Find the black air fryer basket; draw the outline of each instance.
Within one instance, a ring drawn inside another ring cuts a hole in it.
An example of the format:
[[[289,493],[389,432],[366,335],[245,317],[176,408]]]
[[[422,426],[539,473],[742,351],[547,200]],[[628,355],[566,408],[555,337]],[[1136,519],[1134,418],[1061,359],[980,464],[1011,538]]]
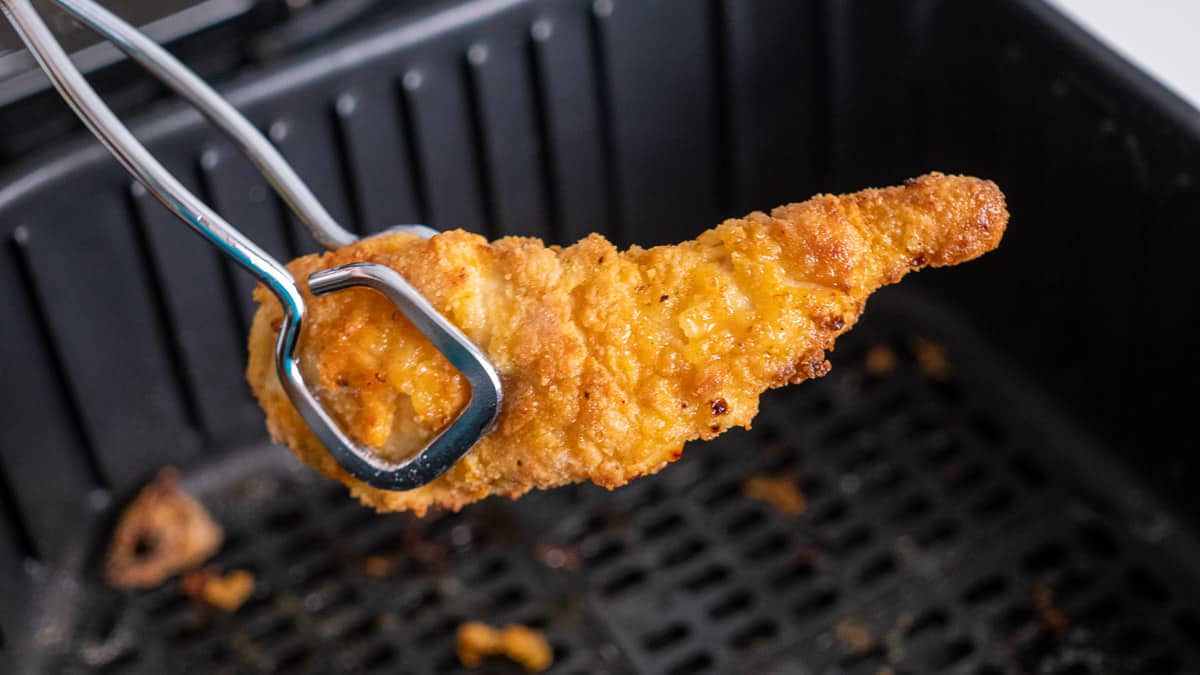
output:
[[[207,673],[459,672],[453,633],[463,620],[527,624],[544,630],[555,648],[554,673],[1155,673],[1200,673],[1200,559],[1194,400],[1200,369],[1195,251],[1200,244],[1200,120],[1195,112],[1037,1],[963,2],[948,0],[472,0],[434,5],[230,84],[224,91],[270,135],[339,219],[367,231],[410,221],[567,242],[597,230],[624,244],[679,241],[728,217],[825,192],[892,183],[933,169],[992,177],[1007,193],[1013,221],[999,251],[955,270],[926,272],[872,298],[863,322],[839,344],[829,377],[767,395],[753,429],[689,448],[679,463],[612,493],[587,485],[482,503],[456,514],[375,516],[267,441],[262,418],[242,377],[251,283],[138,190],[102,148],[80,134],[10,170],[0,187],[0,665],[2,672]],[[209,612],[185,598],[174,581],[152,591],[112,592],[100,581],[99,565],[118,511],[161,466],[173,464],[228,532],[217,563],[256,575],[255,595],[234,615]],[[248,163],[191,111],[174,106],[145,114],[136,128],[168,166],[253,238],[284,259],[317,249]],[[809,503],[798,518],[742,496],[748,475],[796,474]],[[886,346],[898,356],[890,373],[866,367],[866,354]],[[930,344],[945,350],[950,372],[920,362]],[[367,559],[383,556],[396,567],[373,577]],[[520,672],[497,659],[492,672]]]

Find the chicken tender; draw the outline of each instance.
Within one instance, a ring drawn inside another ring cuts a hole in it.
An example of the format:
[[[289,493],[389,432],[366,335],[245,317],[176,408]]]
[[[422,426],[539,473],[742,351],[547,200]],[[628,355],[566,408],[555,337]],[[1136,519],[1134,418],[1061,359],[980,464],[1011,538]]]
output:
[[[500,374],[505,397],[495,427],[449,471],[425,487],[403,492],[372,489],[346,473],[317,440],[288,401],[273,367],[273,344],[282,319],[282,308],[263,287],[255,292],[261,306],[251,327],[248,379],[266,414],[271,435],[320,472],[346,483],[355,497],[378,510],[454,509],[496,493],[515,498],[533,488],[544,489],[587,480],[612,489],[678,460],[687,441],[712,438],[732,427],[750,427],[762,391],[824,375],[830,368],[824,354],[857,320],[870,293],[922,267],[955,265],[996,248],[1009,219],[1002,193],[991,181],[932,173],[896,187],[838,196],[827,195],[730,220],[683,244],[620,251],[598,234],[564,248],[512,236],[492,242],[463,231],[446,232],[425,240],[408,233],[383,234],[328,253],[305,256],[288,265],[298,280],[322,269],[363,260],[383,264],[399,272],[488,355]],[[465,379],[383,296],[366,289],[353,289],[317,298],[306,294],[309,312],[300,342],[301,370],[344,431],[387,460],[407,459],[454,419],[470,397]]]

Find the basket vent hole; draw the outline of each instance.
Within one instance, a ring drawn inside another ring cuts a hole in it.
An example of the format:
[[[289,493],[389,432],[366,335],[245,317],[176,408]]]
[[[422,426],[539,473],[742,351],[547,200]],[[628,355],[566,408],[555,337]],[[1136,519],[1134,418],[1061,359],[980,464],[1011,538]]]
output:
[[[207,620],[197,617],[178,622],[166,631],[166,637],[169,642],[182,645],[191,644],[196,642],[206,637],[209,631],[209,624]]]
[[[492,603],[494,608],[501,611],[509,611],[525,603],[528,599],[526,591],[519,586],[510,586],[503,589],[493,596]]]
[[[1106,557],[1114,556],[1120,551],[1120,547],[1110,533],[1100,525],[1094,523],[1090,523],[1081,527],[1079,533],[1081,542],[1087,550],[1099,556]]]
[[[356,642],[367,639],[375,632],[376,621],[374,616],[367,614],[347,624],[335,634],[342,642]]]
[[[857,578],[858,583],[865,585],[873,584],[889,576],[895,572],[897,568],[897,563],[894,556],[889,553],[884,553],[876,557],[866,564],[860,573]]]
[[[933,609],[922,614],[909,626],[905,634],[909,640],[916,640],[934,633],[940,634],[945,631],[949,623],[949,617],[946,611],[941,609]]]
[[[701,540],[694,537],[690,537],[666,552],[662,559],[662,565],[667,568],[674,567],[687,562],[693,559],[707,548],[706,544]]]
[[[999,599],[1004,595],[1008,588],[1007,579],[999,575],[991,575],[972,584],[963,593],[963,601],[972,606],[986,604]]]
[[[1200,615],[1191,611],[1183,611],[1177,615],[1175,623],[1181,633],[1192,642],[1193,646],[1200,648]]]
[[[1096,629],[1110,625],[1117,618],[1126,614],[1124,608],[1110,596],[1106,596],[1073,613],[1077,623]]]
[[[819,527],[823,527],[831,525],[843,519],[849,513],[849,507],[844,500],[838,499],[827,506],[815,516],[812,521],[814,526]]]
[[[733,480],[727,480],[717,484],[707,495],[702,502],[703,506],[710,509],[718,508],[727,503],[733,500],[741,494],[741,485],[739,481]]]
[[[508,561],[500,557],[489,557],[468,579],[468,585],[472,586],[482,584],[498,578],[503,575],[508,571],[509,567]]]
[[[306,515],[300,506],[292,504],[276,510],[268,515],[264,519],[264,525],[267,530],[273,532],[286,532],[297,528],[304,524],[306,520]]]
[[[1029,572],[1046,572],[1060,567],[1066,558],[1066,552],[1059,544],[1049,543],[1041,546],[1030,553],[1023,559],[1022,564]]]
[[[877,448],[870,448],[852,456],[844,462],[842,467],[845,472],[850,473],[861,473],[884,461],[882,451]]]
[[[809,595],[799,602],[794,608],[794,613],[798,619],[802,620],[811,618],[824,613],[830,609],[836,604],[838,597],[836,592],[831,589],[821,589]]]
[[[870,497],[875,497],[893,493],[907,482],[907,476],[900,468],[889,466],[880,472],[875,472],[866,482],[863,488],[863,494]]]
[[[708,611],[708,616],[715,621],[721,621],[741,613],[749,609],[753,606],[753,597],[747,592],[743,590],[739,590],[730,594],[716,603],[712,605]]]
[[[1180,659],[1176,655],[1165,653],[1160,653],[1149,657],[1141,662],[1138,671],[1146,673],[1156,673],[1164,675],[1169,675],[1183,672],[1183,665]]]
[[[916,538],[917,543],[923,548],[930,548],[951,543],[959,536],[959,526],[954,522],[947,519],[939,519],[923,530]]]
[[[625,571],[612,580],[604,585],[601,589],[602,594],[606,596],[615,596],[621,594],[641,585],[646,581],[646,573],[640,569],[635,568]]]
[[[781,572],[771,578],[770,583],[772,587],[778,590],[785,590],[809,581],[814,578],[815,574],[814,566],[806,561],[796,561],[790,565]]]
[[[938,672],[948,669],[961,662],[973,653],[975,649],[973,643],[968,639],[963,636],[952,641],[943,648],[933,659],[934,666],[934,670]]]
[[[1158,604],[1165,603],[1169,597],[1168,589],[1143,568],[1139,566],[1132,566],[1126,574],[1126,580],[1128,585],[1139,593],[1142,597],[1151,602]]]
[[[999,632],[1003,634],[1009,634],[1014,633],[1023,627],[1033,622],[1036,618],[1032,609],[1024,605],[1009,607],[998,615],[995,620],[995,625]]]
[[[640,509],[655,506],[668,498],[669,494],[662,484],[657,482],[653,482],[636,501],[636,508]]]
[[[1094,581],[1093,577],[1089,574],[1080,570],[1074,569],[1065,573],[1055,585],[1055,596],[1064,601],[1070,600],[1079,596],[1093,585]]]
[[[1111,644],[1117,648],[1118,653],[1129,654],[1134,654],[1142,651],[1153,642],[1152,636],[1145,630],[1137,626],[1128,626],[1116,634],[1112,639]]]
[[[711,587],[720,584],[729,578],[730,574],[730,570],[726,567],[722,565],[710,565],[699,572],[687,578],[683,582],[684,588],[692,592],[697,592]]]
[[[755,562],[760,562],[774,557],[786,551],[788,547],[788,538],[781,534],[777,533],[773,533],[752,547],[746,554],[748,559]]]
[[[764,524],[766,520],[766,516],[761,509],[754,508],[745,511],[731,521],[726,528],[727,533],[731,536],[738,537],[748,534]]]
[[[709,653],[701,652],[689,656],[678,662],[667,670],[667,675],[688,675],[708,671],[714,666],[715,662],[713,658]]]
[[[364,656],[362,662],[363,668],[368,670],[386,667],[396,661],[397,653],[394,647],[386,644],[377,644],[370,649]]]
[[[624,547],[621,543],[614,541],[608,541],[594,549],[583,551],[584,559],[592,566],[596,568],[602,567],[614,561],[621,556],[624,551]]]
[[[989,519],[997,517],[1010,511],[1015,501],[1015,497],[1012,491],[1006,488],[1000,488],[989,493],[972,508],[975,515],[983,519]]]
[[[730,644],[734,649],[743,650],[759,647],[775,638],[779,632],[779,627],[775,622],[768,619],[761,619],[756,621],[749,626],[735,633],[730,640]]]
[[[906,499],[893,513],[891,517],[892,522],[899,524],[907,523],[921,518],[930,513],[933,509],[933,504],[928,497],[922,494],[916,494]]]
[[[987,476],[987,471],[979,463],[972,463],[965,466],[957,462],[953,462],[942,467],[942,475],[950,493],[960,495],[970,492],[984,482]]]
[[[859,524],[854,526],[843,535],[838,541],[836,545],[837,552],[841,555],[852,555],[868,545],[873,539],[873,533],[870,527],[866,525]]]
[[[437,605],[440,599],[438,593],[431,589],[424,589],[420,593],[406,601],[404,606],[404,610],[407,617],[411,618],[419,614],[424,611]]]
[[[1010,460],[1010,467],[1020,483],[1035,488],[1042,488],[1047,485],[1048,480],[1045,474],[1036,464],[1032,459],[1022,454],[1016,454]]]
[[[309,648],[302,643],[297,643],[284,650],[277,658],[273,670],[274,673],[293,673],[303,671],[311,657],[311,652]]]
[[[956,441],[954,442],[946,442],[938,445],[925,453],[923,461],[927,466],[931,468],[945,465],[960,459],[963,453],[963,447]]]
[[[646,525],[642,531],[644,538],[648,540],[656,539],[672,533],[680,528],[684,525],[684,520],[678,513],[669,513]]]
[[[683,623],[672,623],[661,629],[645,635],[642,641],[643,648],[651,652],[659,652],[687,639],[690,634],[690,629]]]

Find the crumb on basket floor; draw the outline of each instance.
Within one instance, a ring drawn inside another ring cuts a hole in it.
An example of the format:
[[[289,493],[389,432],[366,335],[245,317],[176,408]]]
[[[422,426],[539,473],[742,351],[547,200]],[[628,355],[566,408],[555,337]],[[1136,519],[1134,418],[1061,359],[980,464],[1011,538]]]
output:
[[[866,354],[864,366],[867,373],[873,376],[880,377],[891,374],[895,370],[897,363],[897,356],[890,346],[880,344],[872,346]]]
[[[200,565],[219,549],[223,540],[223,531],[198,501],[178,486],[178,471],[171,467],[165,467],[140,492],[122,514],[114,532],[105,561],[105,580],[114,588],[153,588],[175,575]]]
[[[793,477],[785,475],[778,476],[753,476],[746,480],[742,488],[743,495],[747,498],[766,502],[782,514],[793,516],[803,515],[807,509],[807,502],[806,497],[797,484]]]
[[[189,571],[182,577],[180,587],[182,592],[188,596],[227,613],[233,613],[243,605],[253,592],[255,585],[254,575],[247,570],[234,570],[222,575],[218,566],[208,566],[203,568]]]
[[[550,666],[553,660],[553,650],[542,633],[525,626],[510,624],[500,630],[479,622],[468,622],[459,626],[456,637],[458,658],[466,666],[474,668],[481,665],[486,656],[501,655],[524,666],[527,671],[533,673],[542,672]]]

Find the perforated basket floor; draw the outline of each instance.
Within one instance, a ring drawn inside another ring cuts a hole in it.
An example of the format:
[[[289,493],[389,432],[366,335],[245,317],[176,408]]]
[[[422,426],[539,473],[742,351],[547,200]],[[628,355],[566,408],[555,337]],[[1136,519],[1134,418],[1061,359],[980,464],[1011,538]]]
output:
[[[830,377],[767,395],[754,429],[690,448],[680,462],[612,494],[588,485],[531,495],[517,502],[492,500],[462,512],[419,520],[403,515],[377,516],[346,499],[344,489],[316,478],[277,449],[247,455],[187,477],[230,535],[217,563],[254,572],[258,584],[251,600],[232,616],[211,612],[183,597],[174,582],[150,592],[114,593],[87,578],[60,639],[48,648],[52,672],[187,673],[458,673],[453,634],[462,620],[526,624],[545,630],[555,649],[554,673],[863,673],[875,675],[940,672],[1081,674],[1200,672],[1200,606],[1193,543],[1091,449],[1070,435],[965,333],[921,302],[894,294],[873,302],[864,321],[839,348]],[[743,496],[741,486],[750,475],[795,474],[809,503],[803,516],[789,516]],[[934,378],[913,359],[912,338],[920,336],[944,346],[951,368],[949,379]],[[870,375],[864,367],[865,353],[873,345],[889,345],[899,359],[889,375]],[[487,672],[523,672],[504,660],[486,663]]]

